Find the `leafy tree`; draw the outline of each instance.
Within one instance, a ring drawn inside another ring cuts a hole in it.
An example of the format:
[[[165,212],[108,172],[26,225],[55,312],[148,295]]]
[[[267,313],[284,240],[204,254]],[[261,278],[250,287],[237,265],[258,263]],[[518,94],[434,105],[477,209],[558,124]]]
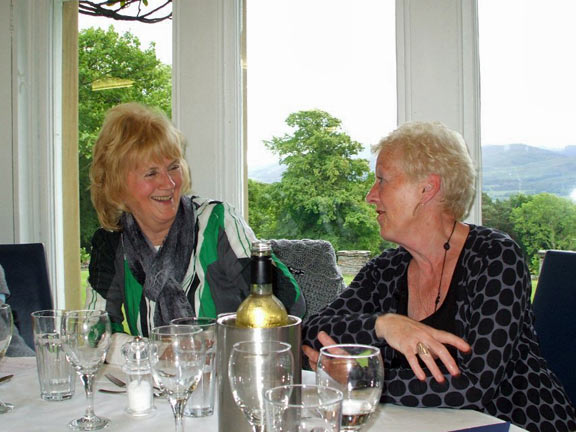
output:
[[[89,169],[92,159],[92,148],[103,121],[105,112],[111,107],[123,102],[136,101],[158,107],[171,116],[171,67],[163,64],[156,57],[154,45],[147,49],[143,50],[137,37],[128,32],[120,35],[110,26],[108,30],[89,28],[80,32],[79,37],[79,158],[81,245],[89,250],[91,237],[99,224],[90,199],[89,188]],[[133,84],[129,87],[93,91],[92,83],[106,78],[131,80]]]
[[[530,262],[532,272],[537,272],[538,266],[538,250],[545,249],[556,249],[571,250],[576,249],[576,205],[568,199],[547,193],[542,193],[536,195],[511,211],[510,219],[515,229],[525,246]]]
[[[258,238],[277,238],[276,232],[278,216],[278,208],[276,201],[278,183],[268,184],[248,179],[248,195],[249,223]]]
[[[172,15],[171,6],[172,0],[165,0],[160,4],[156,1],[154,5],[149,5],[149,0],[113,0],[101,1],[79,0],[78,5],[79,13],[92,16],[100,16],[123,21],[139,21],[145,23],[156,23],[167,19],[171,19]],[[129,13],[129,7],[136,4],[136,10]]]
[[[516,208],[532,200],[533,195],[516,194],[505,200],[493,200],[487,193],[482,193],[482,215],[483,225],[500,230],[510,235],[520,246],[523,250],[526,256],[529,256],[526,247],[523,242],[525,240],[519,235],[511,218],[512,211]]]
[[[330,241],[336,249],[366,249],[375,252],[381,250],[382,244],[374,211],[364,199],[373,181],[373,175],[369,173],[368,160],[355,158],[362,148],[361,144],[353,140],[341,130],[341,121],[323,111],[317,110],[295,112],[287,117],[286,122],[295,132],[265,142],[266,146],[280,157],[280,163],[287,167],[282,176],[282,181],[269,191],[277,209],[275,238],[316,238]]]

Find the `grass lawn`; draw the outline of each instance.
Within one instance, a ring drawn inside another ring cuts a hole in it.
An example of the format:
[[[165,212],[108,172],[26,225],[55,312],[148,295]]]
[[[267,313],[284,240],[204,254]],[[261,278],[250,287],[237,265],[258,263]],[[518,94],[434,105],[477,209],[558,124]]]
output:
[[[85,305],[86,290],[88,275],[88,271],[87,269],[83,269],[82,271],[81,269],[81,295],[82,305]]]

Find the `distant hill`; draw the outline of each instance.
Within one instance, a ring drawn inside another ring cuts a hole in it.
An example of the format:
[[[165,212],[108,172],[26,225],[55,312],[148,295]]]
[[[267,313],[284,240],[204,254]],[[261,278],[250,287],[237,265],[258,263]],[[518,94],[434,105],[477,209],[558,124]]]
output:
[[[576,146],[569,146],[561,150],[553,151],[521,144],[482,146],[483,162],[483,179],[482,190],[495,199],[505,199],[516,193],[533,194],[548,192],[568,198],[576,186]],[[266,183],[279,182],[285,167],[274,163],[263,167],[249,170],[249,178]],[[373,162],[370,166],[373,170]]]
[[[535,194],[543,192],[549,192],[567,198],[576,187],[576,146],[570,146],[558,151],[547,150],[522,144],[509,144],[511,145],[482,146],[483,172],[483,181],[482,190],[495,199],[505,199],[516,193]]]
[[[280,182],[282,174],[286,168],[286,167],[277,163],[273,163],[263,167],[259,167],[254,169],[249,168],[248,175],[249,178],[264,183],[269,183]]]

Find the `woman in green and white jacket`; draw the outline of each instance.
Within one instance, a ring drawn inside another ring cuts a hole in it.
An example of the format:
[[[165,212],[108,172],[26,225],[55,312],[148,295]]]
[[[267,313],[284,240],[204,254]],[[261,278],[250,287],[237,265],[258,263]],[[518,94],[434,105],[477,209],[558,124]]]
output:
[[[115,332],[146,336],[153,327],[169,323],[172,319],[184,316],[216,317],[219,313],[235,311],[249,292],[250,243],[257,238],[244,220],[226,203],[183,195],[190,189],[190,178],[184,155],[182,135],[160,111],[135,103],[117,105],[109,110],[95,145],[91,170],[91,197],[102,227],[93,235],[89,277],[89,284],[105,301]],[[276,259],[277,279],[275,294],[284,303],[290,314],[301,316],[305,313],[305,303],[298,286],[286,266]]]

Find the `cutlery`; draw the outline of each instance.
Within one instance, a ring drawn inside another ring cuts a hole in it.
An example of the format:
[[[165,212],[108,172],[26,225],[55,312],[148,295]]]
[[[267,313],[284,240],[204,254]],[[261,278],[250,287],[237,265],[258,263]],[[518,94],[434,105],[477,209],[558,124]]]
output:
[[[109,381],[118,386],[121,387],[125,388],[126,387],[126,383],[120,379],[113,375],[109,373],[106,373],[105,376]]]
[[[7,376],[0,377],[0,383],[7,382],[11,380],[11,378],[15,375],[11,374],[9,375],[5,375]]]
[[[125,382],[119,378],[109,373],[106,373],[105,376],[109,381],[120,387],[125,388],[126,388],[126,382]],[[161,390],[158,386],[154,385],[153,388],[159,392],[161,392]]]
[[[102,389],[98,389],[99,392],[111,394],[125,394],[128,392],[125,390],[112,390],[106,389],[100,388]],[[156,391],[154,391],[153,394],[156,398],[162,397],[162,395],[160,392]]]

